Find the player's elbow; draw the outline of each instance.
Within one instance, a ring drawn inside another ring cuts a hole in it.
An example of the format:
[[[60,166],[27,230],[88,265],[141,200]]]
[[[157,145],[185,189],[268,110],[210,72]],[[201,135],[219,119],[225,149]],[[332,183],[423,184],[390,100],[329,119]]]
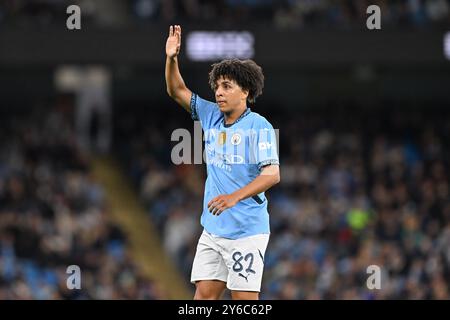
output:
[[[171,98],[175,100],[179,100],[183,95],[185,88],[184,86],[179,86],[167,85],[166,89],[168,94]]]
[[[279,183],[281,179],[280,174],[279,166],[277,165],[273,165],[271,169],[272,169],[273,185],[275,185]]]
[[[268,179],[270,186],[270,187],[279,183],[280,181],[280,175],[279,166],[277,165],[272,165],[264,167],[261,174],[268,177],[267,179]]]
[[[177,95],[178,89],[179,91],[179,86],[178,86],[171,81],[166,81],[166,89],[167,93],[171,98],[175,99]]]
[[[167,86],[166,89],[167,93],[170,97],[174,99],[175,97],[175,92],[171,87]]]
[[[273,185],[275,185],[279,183],[280,183],[281,179],[279,171],[275,174],[274,173],[273,180]]]

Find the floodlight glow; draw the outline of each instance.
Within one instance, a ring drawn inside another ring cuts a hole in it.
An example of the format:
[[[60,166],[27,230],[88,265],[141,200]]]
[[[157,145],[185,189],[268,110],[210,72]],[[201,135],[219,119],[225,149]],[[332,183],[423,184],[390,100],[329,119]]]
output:
[[[211,61],[228,58],[248,59],[254,57],[254,37],[251,33],[246,31],[240,32],[229,31],[225,32],[195,31],[188,34],[186,44],[186,51],[188,58],[194,61]]]

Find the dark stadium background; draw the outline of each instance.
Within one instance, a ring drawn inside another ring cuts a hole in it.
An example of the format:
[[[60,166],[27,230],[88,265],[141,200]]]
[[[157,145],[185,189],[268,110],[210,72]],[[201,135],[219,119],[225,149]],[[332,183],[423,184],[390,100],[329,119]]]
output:
[[[208,100],[214,97],[207,85],[207,75],[212,61],[193,61],[186,50],[187,36],[194,31],[217,32],[211,37],[221,37],[225,31],[253,37],[253,59],[263,67],[266,80],[264,92],[251,109],[267,117],[280,132],[281,183],[268,192],[272,233],[267,252],[261,299],[450,299],[450,36],[445,50],[446,33],[450,32],[450,1],[446,0],[335,0],[250,0],[244,1],[222,0],[108,0],[0,0],[0,299],[191,299],[194,287],[188,282],[196,243],[201,231],[199,222],[205,173],[204,165],[174,165],[170,160],[172,131],[178,128],[194,129],[190,116],[167,97],[164,78],[165,42],[170,24],[181,24],[183,31],[180,70],[189,88]],[[366,7],[372,3],[381,6],[381,30],[366,29]],[[81,6],[81,30],[66,29],[67,7],[73,3]],[[68,290],[66,267],[77,264],[81,269],[81,290]],[[381,289],[369,290],[366,285],[368,265],[381,267]],[[91,120],[83,120],[83,108],[98,107]]]

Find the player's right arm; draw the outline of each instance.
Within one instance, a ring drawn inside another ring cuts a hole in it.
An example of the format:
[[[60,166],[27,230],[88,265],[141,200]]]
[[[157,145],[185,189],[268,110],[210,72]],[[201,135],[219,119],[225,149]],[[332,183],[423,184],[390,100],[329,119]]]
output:
[[[186,86],[179,70],[178,63],[178,55],[180,51],[181,43],[181,28],[178,24],[174,26],[170,26],[169,31],[169,35],[166,44],[166,55],[165,76],[168,95],[172,98],[186,110],[191,113],[190,104],[192,93]]]

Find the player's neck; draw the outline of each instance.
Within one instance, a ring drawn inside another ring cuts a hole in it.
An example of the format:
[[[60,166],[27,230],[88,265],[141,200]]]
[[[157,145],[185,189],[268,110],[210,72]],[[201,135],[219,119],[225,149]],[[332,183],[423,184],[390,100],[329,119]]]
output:
[[[230,112],[226,113],[224,113],[224,116],[225,124],[228,125],[232,124],[246,111],[247,107],[248,106],[244,105],[241,107],[237,108],[234,110]]]

